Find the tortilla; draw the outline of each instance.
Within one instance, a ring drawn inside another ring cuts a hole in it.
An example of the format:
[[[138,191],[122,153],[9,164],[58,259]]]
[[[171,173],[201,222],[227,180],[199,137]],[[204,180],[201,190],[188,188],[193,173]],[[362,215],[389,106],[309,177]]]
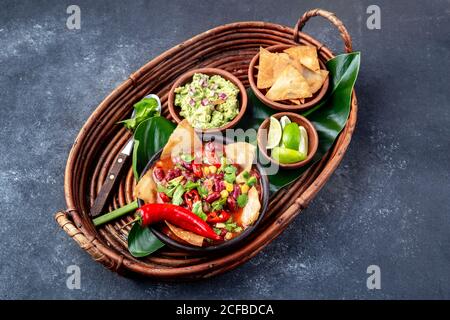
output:
[[[300,105],[301,104],[300,99],[290,99],[289,101],[297,105]]]
[[[319,71],[320,67],[316,48],[312,46],[296,46],[284,50],[291,58],[300,62],[304,66],[308,68],[313,71]]]
[[[245,171],[250,172],[254,161],[256,152],[256,148],[254,145],[244,142],[237,142],[235,143],[227,144],[224,149],[225,149],[226,156],[232,163],[237,164],[242,168],[241,173],[236,177],[236,181],[239,183],[241,177]]]
[[[200,247],[202,247],[204,239],[206,239],[204,237],[196,234],[192,232],[188,231],[185,230],[175,226],[166,221],[165,221],[171,232],[181,239],[189,243],[190,244]]]
[[[329,72],[326,70],[319,70],[318,72],[314,72],[310,70],[307,68],[303,68],[302,70],[302,74],[308,83],[309,87],[310,85],[311,93],[313,94],[319,90],[321,88],[327,77]]]
[[[282,73],[277,79],[266,95],[267,98],[275,101],[286,100],[311,97],[312,95],[310,88],[307,81],[298,70],[291,65],[288,65]]]
[[[260,213],[261,205],[258,193],[255,187],[253,185],[248,192],[248,201],[244,208],[243,209],[241,217],[241,223],[244,227],[245,228],[253,224],[258,218]]]
[[[186,119],[185,119],[180,122],[171,135],[163,150],[161,154],[160,159],[165,159],[169,157],[172,159],[177,156],[183,153],[186,154],[192,154],[192,152],[196,152],[201,150],[202,144],[200,139],[193,128]]]
[[[273,74],[273,68],[274,60],[276,59],[276,55],[261,47],[259,57],[259,63],[257,79],[257,89],[263,89],[271,87],[274,81]]]
[[[157,201],[157,186],[153,178],[153,169],[149,169],[145,174],[139,181],[136,186],[134,190],[134,196],[137,198],[141,199],[146,203],[156,203]]]

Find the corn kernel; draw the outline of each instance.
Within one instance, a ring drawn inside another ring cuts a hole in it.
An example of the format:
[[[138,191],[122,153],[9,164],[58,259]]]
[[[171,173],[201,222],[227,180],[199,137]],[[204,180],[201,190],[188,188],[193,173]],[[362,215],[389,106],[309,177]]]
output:
[[[206,165],[203,169],[204,175],[208,175],[210,172],[210,171],[209,167],[206,167]]]
[[[227,232],[225,235],[224,239],[227,240],[228,240],[232,239],[233,235],[231,232]]]
[[[213,166],[209,166],[209,170],[211,174],[215,174],[217,171],[217,167],[212,165]]]
[[[243,194],[247,194],[249,190],[249,186],[245,184],[241,185],[241,191]]]
[[[225,187],[228,192],[232,192],[234,188],[233,184],[231,183],[229,183],[225,181],[225,183],[224,181]]]
[[[227,190],[222,190],[220,193],[221,197],[223,198],[227,198],[229,194]]]

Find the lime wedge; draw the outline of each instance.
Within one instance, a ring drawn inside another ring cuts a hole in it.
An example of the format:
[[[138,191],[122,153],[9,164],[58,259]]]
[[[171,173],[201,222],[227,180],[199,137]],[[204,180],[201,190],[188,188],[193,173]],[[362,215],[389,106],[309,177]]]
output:
[[[282,145],[287,148],[295,150],[299,150],[300,140],[300,132],[299,127],[297,123],[290,123],[285,126],[285,127],[283,131],[282,140]]]
[[[299,152],[303,154],[307,155],[308,151],[308,134],[306,130],[303,126],[301,126],[299,127],[300,135],[300,141],[298,149]]]
[[[306,158],[306,154],[300,153],[299,151],[286,148],[282,147],[274,147],[271,154],[272,158],[279,162],[279,163],[286,164],[294,163],[299,162],[305,159]]]
[[[282,116],[280,119],[280,123],[282,127],[283,130],[287,124],[291,123],[291,119],[290,121],[289,117],[285,116]]]
[[[280,144],[280,143],[282,136],[282,128],[280,123],[276,118],[272,117],[270,117],[270,123],[266,148],[268,149],[272,149]]]

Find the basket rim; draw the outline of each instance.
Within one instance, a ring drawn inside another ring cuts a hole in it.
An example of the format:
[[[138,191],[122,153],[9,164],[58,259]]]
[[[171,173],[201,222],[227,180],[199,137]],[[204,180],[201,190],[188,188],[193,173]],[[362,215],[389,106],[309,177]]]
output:
[[[83,223],[73,198],[72,189],[73,173],[71,169],[82,148],[82,142],[87,132],[99,119],[103,111],[107,108],[109,103],[131,86],[135,85],[141,75],[147,70],[157,65],[167,57],[190,45],[216,33],[244,27],[280,29],[287,33],[293,33],[294,29],[280,24],[261,21],[245,21],[243,22],[235,22],[217,26],[192,37],[160,54],[149,61],[132,74],[103,99],[83,125],[75,139],[67,160],[64,181],[64,189],[67,208],[66,212],[70,212],[70,216],[79,232],[89,239],[89,243],[108,259],[112,262],[111,269],[117,270],[123,267],[132,271],[149,276],[163,278],[173,277],[173,271],[164,268],[150,267],[144,263],[138,263],[129,259],[113,248],[102,243],[96,236],[96,229]],[[258,253],[283,231],[296,215],[307,206],[309,202],[328,180],[332,173],[341,162],[350,142],[355,126],[357,118],[357,103],[355,89],[352,94],[350,114],[346,124],[329,153],[329,157],[325,157],[327,162],[314,180],[285,212],[270,226],[250,242],[242,247],[247,249],[236,251],[212,261],[207,261],[194,266],[177,268],[177,277],[190,276],[197,274],[201,270],[210,270],[211,264],[218,265],[222,264],[225,268],[222,272],[235,267],[246,261]],[[330,49],[306,33],[298,31],[299,39],[317,47],[320,54],[329,59],[335,56]],[[250,254],[246,254],[250,251],[254,251]]]

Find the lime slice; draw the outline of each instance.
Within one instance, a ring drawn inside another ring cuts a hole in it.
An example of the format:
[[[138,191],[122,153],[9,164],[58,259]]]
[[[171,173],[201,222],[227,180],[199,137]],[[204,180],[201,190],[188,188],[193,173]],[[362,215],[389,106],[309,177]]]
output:
[[[270,123],[268,135],[268,139],[266,148],[268,149],[272,149],[280,144],[280,143],[282,136],[282,128],[280,123],[276,118],[272,117],[270,117]]]
[[[287,124],[291,123],[291,119],[290,121],[289,117],[285,116],[282,116],[280,119],[280,123],[283,129],[284,129]]]
[[[306,130],[303,126],[301,126],[299,127],[300,135],[300,141],[298,149],[299,152],[303,154],[307,155],[308,151],[308,134]]]
[[[285,127],[283,131],[282,140],[282,145],[287,148],[295,150],[299,150],[300,140],[300,132],[299,127],[297,123],[290,123],[285,126]]]
[[[271,155],[273,159],[283,164],[287,164],[299,162],[305,159],[306,158],[306,154],[300,153],[299,151],[286,148],[282,147],[274,147],[272,151]]]

